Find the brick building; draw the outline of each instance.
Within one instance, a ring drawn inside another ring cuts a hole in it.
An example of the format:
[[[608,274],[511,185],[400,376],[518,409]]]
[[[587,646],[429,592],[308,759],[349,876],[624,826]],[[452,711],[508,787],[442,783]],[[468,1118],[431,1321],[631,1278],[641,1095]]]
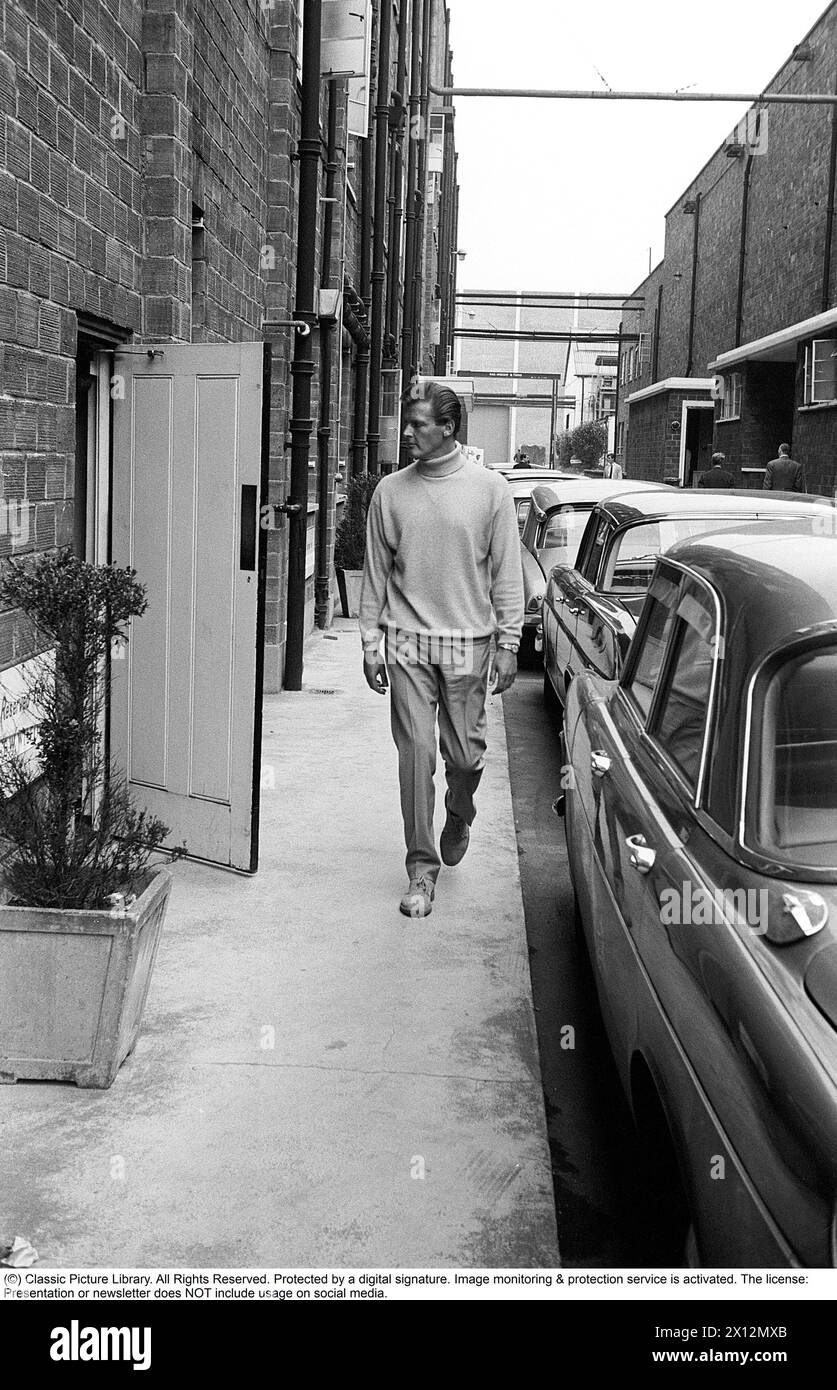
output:
[[[837,258],[834,234],[835,170],[837,166],[837,109],[832,104],[761,104],[754,106],[686,188],[666,216],[665,257],[635,292],[643,304],[624,308],[622,330],[637,337],[621,344],[617,448],[629,476],[692,484],[708,465],[712,450],[722,450],[740,485],[761,487],[765,465],[784,441],[806,465],[809,490],[832,494],[837,483]],[[831,5],[764,89],[768,93],[831,94],[837,57],[837,6]]]
[[[398,465],[400,383],[446,359],[454,289],[457,186],[453,115],[429,91],[451,75],[448,13],[442,0],[0,0],[0,462],[3,484],[0,559],[65,545],[90,562],[134,565],[148,592],[148,609],[112,665],[111,750],[151,807],[199,857],[246,869],[257,862],[260,697],[287,684],[293,636],[301,669],[301,636],[332,621],[335,531],[347,478],[373,462],[384,471]],[[15,692],[35,645],[21,613],[0,612],[0,688]],[[310,381],[310,407],[294,418],[295,388],[301,374]]]
[[[163,370],[166,345],[270,344],[269,409],[264,425],[268,462],[261,504],[281,504],[287,496],[296,274],[304,0],[2,0],[0,41],[0,448],[7,525],[0,537],[0,556],[69,543],[89,559],[110,559],[113,499],[119,492],[120,411],[131,390],[120,378],[148,347],[161,349],[155,366]],[[386,286],[384,299],[382,467],[397,461],[397,398],[402,370],[433,369],[454,290],[456,177],[452,111],[435,117],[427,80],[451,76],[447,10],[441,0],[399,0],[391,6],[388,54],[380,55],[381,1],[323,0],[323,70],[356,74],[322,81],[320,197],[315,236],[321,317],[314,325],[313,417],[306,583],[306,630],[329,617],[331,595],[315,597],[314,575],[331,575],[337,495],[349,471],[366,467],[375,245],[380,237]],[[263,645],[265,689],[282,686],[285,644],[288,522],[280,511],[269,519]],[[335,63],[332,36],[342,33],[352,12],[369,26],[364,73]],[[25,655],[27,641],[18,614],[0,614],[0,670]],[[383,106],[387,136],[385,226],[375,227],[378,114]],[[407,225],[414,217],[418,236],[412,277],[405,271]],[[402,355],[405,301],[412,292],[418,308]],[[324,371],[319,340],[329,331],[334,362]],[[431,123],[442,148],[429,173]]]

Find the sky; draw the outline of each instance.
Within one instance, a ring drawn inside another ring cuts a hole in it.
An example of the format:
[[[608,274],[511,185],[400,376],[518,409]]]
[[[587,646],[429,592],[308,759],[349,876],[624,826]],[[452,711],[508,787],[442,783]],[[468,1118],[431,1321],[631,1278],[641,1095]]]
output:
[[[748,109],[746,104],[583,101],[457,98],[455,104],[461,199],[459,245],[467,254],[458,274],[460,288],[593,290],[623,294],[635,288],[663,256],[665,213]],[[557,0],[450,0],[455,86],[637,90],[760,91],[828,6],[824,0],[727,0],[721,5],[685,3],[681,0],[591,0],[586,6]]]

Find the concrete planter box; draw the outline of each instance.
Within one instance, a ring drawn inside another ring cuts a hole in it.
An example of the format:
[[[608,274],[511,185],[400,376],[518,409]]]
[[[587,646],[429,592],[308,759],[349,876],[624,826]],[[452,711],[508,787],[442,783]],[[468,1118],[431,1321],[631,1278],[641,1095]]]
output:
[[[359,570],[344,570],[339,568],[336,570],[343,615],[344,618],[358,617],[359,613],[360,592],[363,572]]]
[[[153,869],[141,895],[122,916],[107,910],[77,910],[0,906],[0,1082],[12,1083],[18,1080],[66,1080],[80,1087],[108,1088],[137,1040],[172,881],[169,871]]]

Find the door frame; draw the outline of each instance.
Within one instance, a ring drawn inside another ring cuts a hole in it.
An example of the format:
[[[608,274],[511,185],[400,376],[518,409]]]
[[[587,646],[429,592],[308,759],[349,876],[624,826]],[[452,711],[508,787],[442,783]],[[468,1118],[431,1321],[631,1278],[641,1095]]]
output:
[[[682,402],[681,413],[679,468],[679,482],[681,487],[685,487],[686,452],[687,430],[688,421],[687,417],[690,410],[715,410],[715,402],[711,400],[706,401],[696,400],[687,400]]]
[[[272,344],[266,341],[263,345],[261,463],[257,515],[258,525],[255,689],[250,860],[249,873],[254,875],[258,869],[260,833],[261,777],[261,761],[263,721],[268,542],[270,534],[269,527],[262,525],[264,510],[268,503],[269,489],[272,359]]]

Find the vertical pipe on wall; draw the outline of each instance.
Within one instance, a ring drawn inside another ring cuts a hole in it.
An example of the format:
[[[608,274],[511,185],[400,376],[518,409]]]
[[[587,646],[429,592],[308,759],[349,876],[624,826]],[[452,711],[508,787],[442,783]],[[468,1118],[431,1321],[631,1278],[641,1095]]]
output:
[[[323,629],[328,623],[330,592],[330,569],[328,553],[328,538],[330,491],[331,408],[333,341],[338,321],[334,318],[320,319],[320,420],[317,436],[318,468],[317,564],[315,580],[315,623]],[[333,79],[328,84],[328,118],[325,196],[327,200],[334,200],[338,167],[337,156],[337,114],[339,82]],[[322,288],[330,288],[334,217],[334,201],[326,201],[324,207],[320,283]]]
[[[404,387],[412,380],[417,365],[413,357],[415,300],[414,295],[415,265],[417,240],[418,192],[417,180],[421,101],[421,53],[423,22],[423,0],[412,0],[412,29],[408,158],[406,216],[404,291],[404,311],[402,323],[402,376]]]
[[[359,293],[366,309],[367,324],[371,316],[372,225],[373,219],[373,138],[371,128],[368,135],[361,143],[361,183],[360,250],[359,254],[360,272]],[[370,360],[370,347],[367,339],[366,345],[358,347],[355,365],[355,388],[352,455],[352,475],[357,476],[365,472],[367,467],[366,448],[367,409]]]
[[[422,370],[422,334],[426,214],[430,87],[432,56],[433,0],[424,0],[422,43],[420,120],[420,140],[418,152],[418,208],[413,287],[413,358],[417,372]]]
[[[296,292],[294,318],[307,326],[308,333],[296,332],[292,364],[293,396],[290,430],[292,438],[289,519],[286,656],[284,686],[289,691],[302,689],[305,610],[307,517],[310,437],[313,429],[311,405],[314,364],[313,338],[317,320],[314,307],[316,272],[316,244],[320,157],[320,85],[322,0],[304,0],[304,13],[301,133],[299,143],[299,193]]]
[[[741,342],[743,321],[743,309],[746,259],[750,181],[753,156],[750,152],[746,160],[743,178],[741,218],[736,311],[734,346],[739,346]]]
[[[831,306],[830,291],[832,251],[833,244],[835,185],[837,181],[837,104],[831,108],[831,137],[829,161],[829,174],[826,222],[824,245],[821,305],[822,311],[826,311]],[[837,82],[834,89],[837,91]]]
[[[693,347],[696,305],[696,296],[699,250],[699,235],[701,196],[699,191],[695,196],[693,249],[688,340],[688,352],[685,376],[690,378],[693,368]]]
[[[659,349],[662,315],[663,286],[661,282],[658,287],[657,304],[655,319],[653,352],[652,355],[652,382],[656,382],[659,377]]]
[[[390,230],[387,301],[387,355],[393,359],[393,365],[397,361],[403,277],[403,266],[401,256],[402,230],[404,211],[404,141],[408,125],[406,118],[407,50],[409,31],[406,0],[401,0],[399,15],[397,74],[397,96],[399,123],[394,132],[395,148],[393,164],[393,191]]]
[[[380,428],[386,273],[386,225],[388,177],[390,92],[390,56],[392,9],[391,0],[381,0],[379,27],[376,103],[376,150],[373,249],[371,345],[368,430],[367,437],[368,470],[375,474],[379,469]]]

